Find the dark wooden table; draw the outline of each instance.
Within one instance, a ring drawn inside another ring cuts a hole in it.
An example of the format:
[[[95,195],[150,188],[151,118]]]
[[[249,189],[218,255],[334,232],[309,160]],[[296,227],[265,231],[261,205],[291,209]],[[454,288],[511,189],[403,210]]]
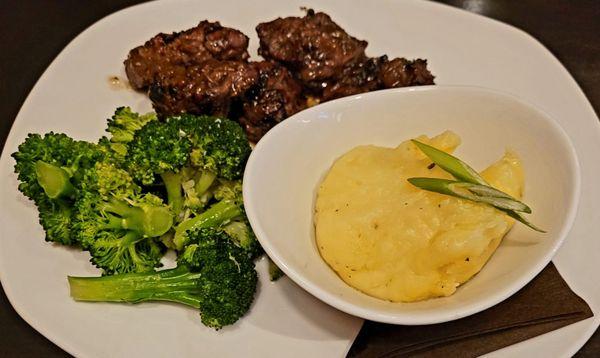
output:
[[[97,20],[117,10],[142,1],[138,0],[98,0],[92,1],[70,0],[1,0],[0,5],[0,42],[2,46],[0,58],[0,145],[3,145],[12,123],[29,91],[51,61],[71,39]],[[600,0],[443,0],[442,2],[497,19],[516,26],[530,33],[550,49],[562,62],[572,74],[583,89],[597,112],[600,107]],[[60,357],[68,355],[26,324],[11,307],[3,293],[0,289],[0,357],[17,357],[28,356]],[[596,333],[577,355],[581,357],[600,357],[600,332]]]

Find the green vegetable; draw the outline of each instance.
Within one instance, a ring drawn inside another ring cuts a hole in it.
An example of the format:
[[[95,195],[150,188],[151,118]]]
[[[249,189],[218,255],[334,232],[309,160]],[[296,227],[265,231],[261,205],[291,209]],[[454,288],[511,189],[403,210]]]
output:
[[[433,178],[409,178],[408,181],[412,184],[422,189],[469,200],[488,204],[500,209],[531,213],[531,209],[523,203],[505,193],[488,186],[481,185],[452,180]]]
[[[239,124],[226,119],[204,116],[182,115],[168,118],[165,122],[151,122],[136,132],[127,146],[127,157],[128,169],[136,179],[145,185],[155,184],[159,177],[165,186],[168,200],[179,222],[188,216],[202,211],[212,198],[212,189],[219,185],[221,180],[240,180],[250,149],[246,136]]]
[[[143,194],[140,187],[136,185],[131,177],[126,171],[106,162],[98,162],[95,167],[86,171],[84,180],[74,207],[73,227],[77,240],[91,255],[91,262],[108,274],[151,271],[160,265],[160,260],[164,253],[164,248],[158,239],[172,227],[173,216],[170,210],[159,197],[149,193]]]
[[[60,199],[54,200],[41,198],[37,200],[37,205],[39,216],[39,221],[43,228],[46,235],[45,240],[66,245],[74,245],[76,242],[71,235],[72,231],[73,211],[71,206],[72,204],[66,200]]]
[[[216,329],[235,322],[248,311],[256,290],[257,278],[253,260],[263,252],[246,218],[243,207],[241,177],[250,149],[243,130],[237,123],[228,120],[204,116],[181,115],[159,122],[154,114],[140,115],[122,106],[107,123],[110,136],[101,138],[97,143],[77,141],[63,134],[49,133],[43,136],[31,133],[13,155],[21,192],[36,203],[47,240],[80,247],[90,253],[92,263],[102,270],[103,277],[69,277],[72,296],[77,300],[135,302],[152,300],[180,302],[200,309],[203,323]],[[178,267],[170,270],[156,271],[167,247],[178,250]]]
[[[188,232],[202,228],[220,227],[222,225],[230,222],[231,220],[242,217],[243,211],[241,204],[232,200],[222,200],[212,206],[202,213],[190,219],[184,221],[175,228],[175,232],[173,240],[175,247],[179,250],[183,249],[189,242],[189,237]]]
[[[95,144],[82,141],[76,141],[66,135],[51,132],[42,136],[38,134],[30,134],[12,155],[16,162],[14,169],[18,176],[20,183],[18,188],[25,196],[34,201],[38,209],[40,222],[46,233],[46,241],[56,242],[67,245],[72,245],[76,243],[71,234],[72,208],[78,185],[81,181],[83,171],[95,165],[96,161],[104,157],[105,153]]]
[[[248,311],[254,298],[257,282],[257,276],[252,259],[230,239],[226,232],[212,229],[200,229],[189,232],[190,243],[179,257],[177,268],[151,273],[124,274],[102,277],[69,277],[71,296],[77,301],[106,301],[136,303],[147,301],[167,301],[180,303],[199,309],[202,322],[207,326],[217,329],[234,323]]]
[[[526,219],[524,216],[517,212],[510,210],[503,209],[499,209],[499,210],[504,211],[507,215],[516,220],[524,224],[534,230],[542,233],[546,233],[546,231],[538,227]]]
[[[545,231],[535,226],[524,217],[519,212],[531,213],[531,209],[526,205],[508,194],[491,187],[477,172],[468,165],[459,159],[445,152],[428,145],[415,140],[411,141],[436,164],[456,178],[458,181],[434,178],[409,178],[408,181],[412,184],[422,189],[490,205],[506,213],[506,214],[536,231],[545,233]]]
[[[62,197],[69,197],[75,194],[75,190],[70,180],[72,176],[64,169],[55,165],[44,162],[40,160],[35,163],[36,176],[39,184],[50,199],[56,199]]]
[[[457,158],[445,152],[416,140],[411,141],[427,156],[436,164],[441,168],[459,180],[470,183],[477,184],[487,185],[484,179],[471,167]]]
[[[111,118],[107,120],[107,127],[106,131],[111,134],[110,141],[114,143],[127,143],[133,140],[134,133],[151,121],[157,121],[156,113],[152,112],[142,115],[132,111],[129,107],[118,107]]]
[[[269,258],[268,257],[269,264],[269,268],[268,268],[270,279],[270,281],[276,281],[285,275],[285,273]]]
[[[227,224],[222,227],[222,230],[232,239],[235,244],[247,253],[250,258],[256,258],[263,253],[262,248],[258,242],[247,220],[243,217]]]

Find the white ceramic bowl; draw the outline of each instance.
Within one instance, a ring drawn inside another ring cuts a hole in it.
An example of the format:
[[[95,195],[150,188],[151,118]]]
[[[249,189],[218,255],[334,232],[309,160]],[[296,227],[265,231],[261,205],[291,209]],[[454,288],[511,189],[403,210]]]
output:
[[[548,264],[568,233],[575,218],[580,189],[580,173],[575,151],[564,131],[547,115],[514,97],[486,89],[471,87],[430,86],[381,91],[353,96],[326,103],[298,113],[272,129],[256,146],[249,159],[244,176],[244,202],[249,220],[260,242],[269,256],[296,283],[323,301],[347,313],[380,322],[409,325],[437,323],[460,318],[484,310],[506,299],[525,285]],[[533,208],[532,221],[549,232],[542,235],[517,223],[480,273],[459,288],[453,296],[414,303],[393,303],[373,298],[356,290],[344,283],[319,255],[314,238],[313,214],[316,189],[335,159],[357,145],[368,144],[394,147],[403,141],[422,134],[435,135],[447,129],[455,131],[464,140],[456,154],[479,170],[498,159],[507,147],[516,150],[523,160],[526,176],[524,200]]]

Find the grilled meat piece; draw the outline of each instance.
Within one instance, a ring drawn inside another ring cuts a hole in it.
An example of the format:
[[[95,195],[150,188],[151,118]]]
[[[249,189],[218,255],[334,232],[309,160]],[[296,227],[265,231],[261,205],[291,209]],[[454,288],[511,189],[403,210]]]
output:
[[[259,54],[269,60],[281,62],[299,79],[305,90],[306,94],[318,98],[321,102],[341,97],[386,88],[429,84],[433,84],[433,77],[427,69],[425,60],[410,61],[403,58],[396,58],[391,61],[385,56],[370,58],[366,56],[365,51],[368,43],[350,36],[327,15],[308,10],[305,17],[295,17],[279,18],[270,22],[259,24],[256,29],[260,40]]]
[[[259,24],[256,28],[260,41],[259,54],[268,60],[280,62],[290,69],[304,85],[314,91],[318,91],[326,82],[335,78],[342,72],[344,68],[365,58],[365,49],[368,43],[357,39],[349,35],[326,14],[320,12],[316,13],[312,10],[308,10],[305,17],[295,17],[279,18],[273,21]]]
[[[324,87],[322,95],[321,101],[326,101],[355,94],[376,90],[381,88],[380,73],[381,65],[387,61],[387,55],[375,58],[368,58],[351,66],[345,67],[339,76]]]
[[[259,72],[259,79],[257,83],[247,94],[243,104],[243,113],[239,120],[240,124],[244,127],[248,136],[251,141],[256,142],[270,129],[278,123],[295,113],[306,107],[306,100],[303,95],[301,86],[286,68],[278,64],[266,61],[250,63]]]
[[[147,89],[156,111],[161,117],[183,113],[221,115],[240,122],[251,141],[257,142],[267,131],[281,121],[308,106],[340,97],[387,88],[432,84],[434,78],[427,68],[427,61],[419,59],[412,61],[402,58],[388,60],[387,56],[368,57],[365,52],[368,42],[351,37],[326,14],[307,9],[305,17],[287,17],[260,24],[256,27],[260,41],[259,52],[267,61],[248,62],[248,38],[240,31],[222,26],[217,22],[202,21],[195,28],[172,34],[158,34],[141,46],[132,49],[124,63],[127,75],[134,89]]]
[[[391,61],[384,63],[381,67],[379,78],[380,79],[382,88],[390,88],[421,85],[430,85],[434,84],[434,77],[427,68],[427,60],[419,59],[412,61],[407,60],[403,58],[396,58]]]
[[[179,72],[181,66],[197,65],[210,59],[225,60],[240,60],[245,61],[249,56],[247,50],[249,38],[237,30],[221,26],[219,22],[201,21],[198,26],[181,32],[170,34],[160,33],[149,40],[143,45],[132,49],[124,63],[127,76],[133,88],[138,89],[143,89],[154,83],[158,74],[169,77],[169,73]]]
[[[385,55],[377,58],[367,58],[366,60],[345,68],[337,78],[327,83],[322,92],[321,102],[360,93],[383,89],[401,87],[433,84],[434,77],[427,68],[427,61],[419,59],[412,61],[402,58],[396,58],[389,62]]]
[[[150,87],[149,96],[157,113],[162,116],[184,113],[220,115],[221,116],[230,116],[233,104],[241,99],[244,94],[259,81],[258,71],[252,66],[246,62],[238,61],[221,61],[212,59],[197,65],[175,67],[167,73],[159,73],[156,80]]]

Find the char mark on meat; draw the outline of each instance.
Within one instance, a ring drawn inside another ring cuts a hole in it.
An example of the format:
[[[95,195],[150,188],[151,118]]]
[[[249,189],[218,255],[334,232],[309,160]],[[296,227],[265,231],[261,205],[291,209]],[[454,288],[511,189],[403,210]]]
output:
[[[160,74],[156,80],[150,87],[149,96],[157,113],[163,117],[183,113],[219,115],[220,116],[229,116],[235,102],[240,101],[245,93],[258,82],[258,71],[248,63],[239,61],[230,61],[208,60],[200,64],[185,67],[179,66],[165,74]]]
[[[367,92],[379,89],[381,87],[379,78],[380,74],[381,65],[387,61],[387,56],[372,58],[367,58],[350,66],[345,67],[342,72],[323,89],[321,101],[326,101],[355,94]]]
[[[132,49],[124,63],[127,76],[133,88],[138,89],[146,88],[155,82],[159,74],[164,75],[171,72],[179,72],[179,67],[198,65],[210,59],[223,60],[239,60],[244,61],[248,59],[249,55],[247,51],[248,43],[248,37],[237,30],[221,26],[219,22],[201,21],[198,26],[181,32],[170,34],[160,33],[149,40],[143,45]]]
[[[278,123],[290,116],[306,107],[306,100],[302,93],[302,87],[286,68],[278,64],[266,61],[250,63],[259,72],[259,79],[257,83],[247,94],[243,103],[243,112],[239,121],[246,131],[250,140],[256,142],[270,129]]]
[[[402,58],[396,58],[391,61],[384,63],[381,67],[379,78],[380,78],[382,88],[390,88],[411,86],[424,85],[430,85],[434,84],[434,77],[427,68],[427,60],[419,59],[412,61]]]
[[[377,58],[368,58],[364,61],[352,65],[345,68],[339,76],[324,87],[321,98],[321,102],[347,96],[381,89],[434,84],[434,77],[427,68],[427,61],[420,59],[410,61],[404,58],[396,58],[389,62],[385,55]]]

